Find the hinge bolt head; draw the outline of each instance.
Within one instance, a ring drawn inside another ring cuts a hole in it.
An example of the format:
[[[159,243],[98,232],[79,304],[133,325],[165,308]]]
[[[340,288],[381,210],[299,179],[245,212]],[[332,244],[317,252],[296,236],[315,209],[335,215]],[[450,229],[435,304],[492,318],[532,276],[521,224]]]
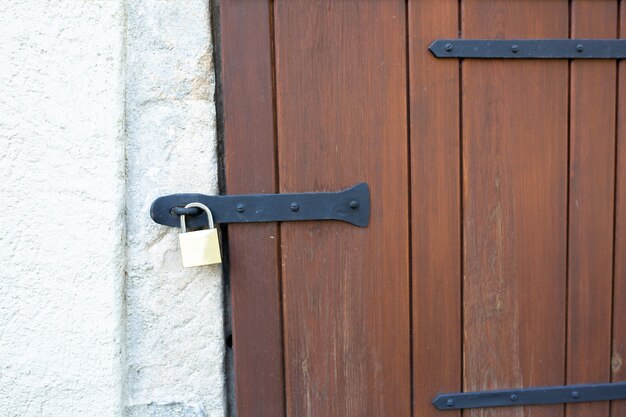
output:
[[[571,393],[571,397],[576,399],[577,398],[581,397],[580,396],[579,392],[578,391],[574,391]]]
[[[584,46],[582,44],[578,44],[576,47],[576,49],[579,53],[584,51]]]
[[[236,210],[238,213],[242,213],[245,212],[245,206],[241,203],[236,206]]]
[[[291,211],[295,212],[299,211],[300,208],[299,204],[294,202],[295,203],[291,203],[290,207]]]
[[[510,397],[510,400],[513,401],[517,401],[518,397],[516,394],[512,394]]]
[[[448,399],[446,403],[446,406],[449,407],[453,407],[454,405],[455,404],[453,399]]]
[[[517,53],[519,50],[519,46],[515,44],[513,46],[512,44],[511,50],[513,53]]]
[[[444,45],[444,49],[449,52],[453,50],[453,45],[451,43],[447,43]]]
[[[349,207],[352,209],[357,209],[359,207],[359,203],[355,200],[353,200],[349,202]]]

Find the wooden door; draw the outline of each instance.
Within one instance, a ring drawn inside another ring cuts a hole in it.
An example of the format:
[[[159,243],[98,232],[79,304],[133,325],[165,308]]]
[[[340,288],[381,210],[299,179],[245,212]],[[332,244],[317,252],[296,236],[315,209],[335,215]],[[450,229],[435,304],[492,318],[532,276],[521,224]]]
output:
[[[323,0],[223,0],[219,10],[226,190],[229,194],[334,191],[365,181],[371,189],[371,220],[367,229],[336,222],[231,225],[228,229],[235,374],[235,408],[238,417],[425,416],[515,416],[604,417],[626,415],[624,401],[439,412],[431,403],[437,393],[626,380],[626,246],[626,67],[614,60],[438,60],[428,52],[428,45],[437,38],[615,38],[626,33],[626,5],[617,0]]]

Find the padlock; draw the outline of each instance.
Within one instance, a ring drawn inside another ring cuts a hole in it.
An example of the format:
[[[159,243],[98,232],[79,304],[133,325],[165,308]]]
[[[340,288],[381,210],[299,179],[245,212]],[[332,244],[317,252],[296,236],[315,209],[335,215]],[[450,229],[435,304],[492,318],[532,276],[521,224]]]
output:
[[[208,218],[208,229],[199,230],[190,232],[186,232],[185,215],[180,215],[181,227],[181,232],[179,236],[180,249],[183,267],[191,267],[205,265],[217,264],[221,263],[221,256],[219,243],[218,232],[214,225],[212,213],[209,208],[200,203],[194,202],[185,206],[185,208],[197,207],[205,211]]]

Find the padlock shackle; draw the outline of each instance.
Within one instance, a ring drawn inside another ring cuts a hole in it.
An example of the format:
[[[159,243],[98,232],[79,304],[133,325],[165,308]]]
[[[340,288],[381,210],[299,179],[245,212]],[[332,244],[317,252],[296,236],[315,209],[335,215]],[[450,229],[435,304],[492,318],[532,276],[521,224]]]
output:
[[[205,205],[201,203],[197,202],[193,202],[186,205],[185,208],[191,208],[193,207],[202,209],[207,215],[209,229],[215,228],[214,224],[213,217],[211,210]],[[185,219],[186,215],[182,214],[181,216],[180,214],[181,230],[182,233],[186,233],[186,226]]]

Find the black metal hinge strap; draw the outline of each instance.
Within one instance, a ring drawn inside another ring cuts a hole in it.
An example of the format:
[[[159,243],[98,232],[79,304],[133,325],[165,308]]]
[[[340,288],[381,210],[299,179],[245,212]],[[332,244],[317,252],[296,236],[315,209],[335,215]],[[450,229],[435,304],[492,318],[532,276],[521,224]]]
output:
[[[626,381],[617,383],[593,384],[562,386],[552,386],[517,389],[440,394],[433,401],[433,405],[440,410],[453,410],[474,408],[552,404],[618,400],[626,400]]]
[[[478,39],[440,39],[435,41],[428,47],[436,58],[466,58],[489,59],[619,59],[626,58],[626,40],[622,39],[528,39],[506,40]]]
[[[367,183],[361,183],[342,191],[334,192],[319,192],[292,194],[221,195],[185,194],[176,194],[159,197],[152,204],[150,211],[151,217],[155,222],[163,225],[180,227],[180,214],[192,215],[186,219],[189,227],[199,227],[207,224],[206,214],[201,213],[195,209],[184,209],[185,205],[194,202],[202,203],[210,209],[216,223],[235,223],[322,220],[338,220],[365,228],[369,224],[370,210],[370,193]]]

